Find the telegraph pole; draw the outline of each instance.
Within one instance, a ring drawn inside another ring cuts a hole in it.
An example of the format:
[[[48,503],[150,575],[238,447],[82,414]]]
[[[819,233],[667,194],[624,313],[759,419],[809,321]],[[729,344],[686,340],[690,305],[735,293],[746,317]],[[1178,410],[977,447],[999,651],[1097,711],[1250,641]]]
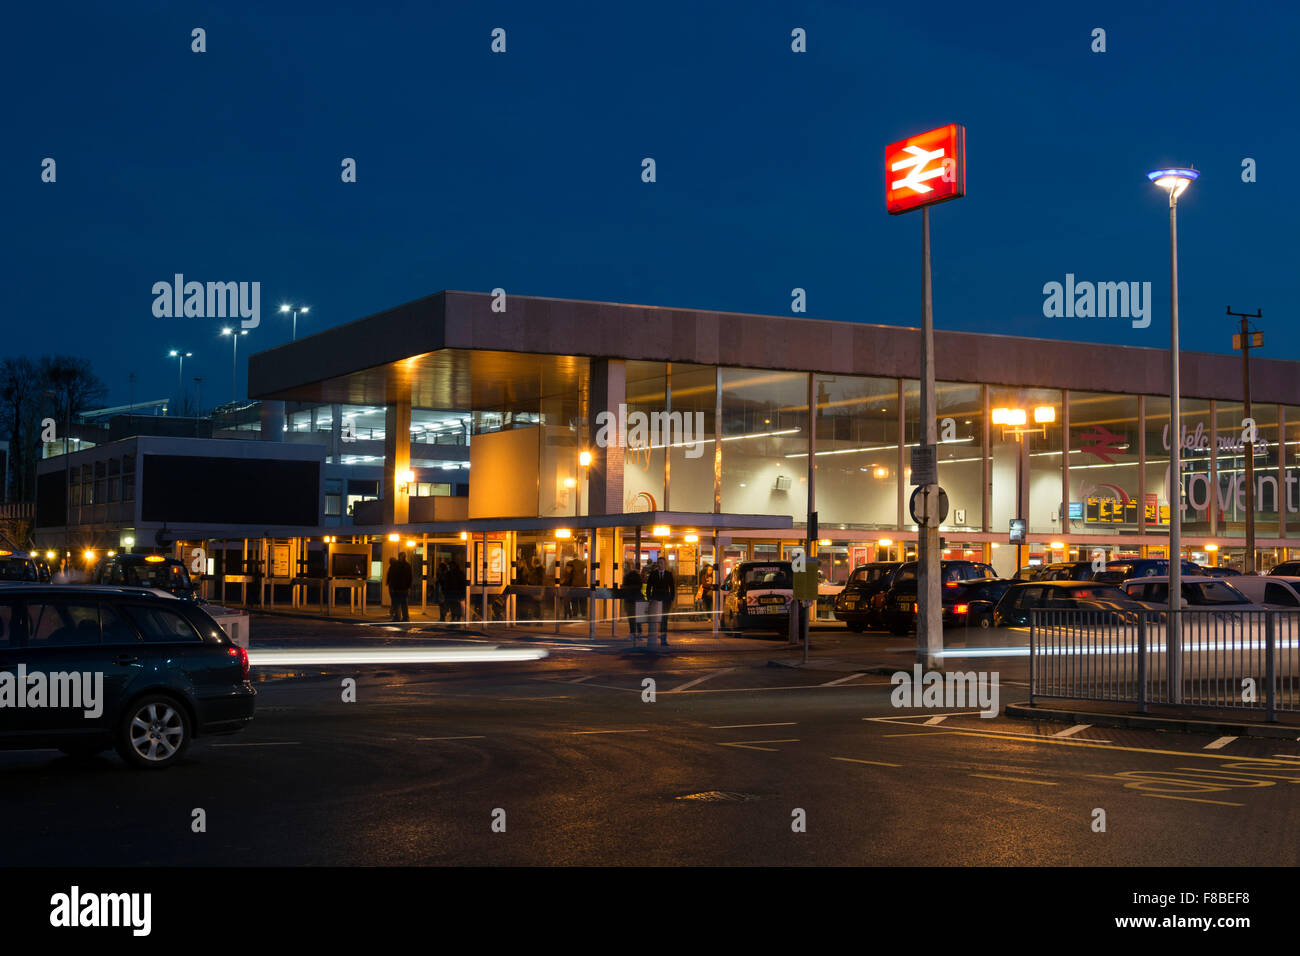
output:
[[[1244,442],[1244,470],[1246,535],[1243,574],[1254,574],[1256,569],[1255,554],[1255,494],[1254,471],[1254,440],[1256,429],[1252,428],[1248,431],[1243,427],[1243,432],[1251,439]],[[1242,351],[1243,389],[1243,413],[1245,419],[1252,419],[1249,355],[1252,347],[1261,347],[1263,343],[1263,333],[1249,327],[1249,319],[1262,317],[1262,308],[1254,313],[1236,313],[1228,305],[1226,314],[1240,319],[1240,331],[1233,336],[1233,348]]]

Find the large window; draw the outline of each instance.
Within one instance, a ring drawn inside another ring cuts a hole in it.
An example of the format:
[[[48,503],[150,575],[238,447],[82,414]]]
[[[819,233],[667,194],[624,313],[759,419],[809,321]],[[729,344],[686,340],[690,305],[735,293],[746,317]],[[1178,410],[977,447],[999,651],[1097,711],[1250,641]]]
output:
[[[897,523],[898,380],[819,374],[814,383],[817,409],[815,501],[821,527],[894,528]],[[801,452],[792,454],[790,461],[801,465],[806,459]]]
[[[722,510],[726,512],[791,516],[799,523],[807,517],[807,374],[743,369],[723,369]]]
[[[1218,401],[1216,412],[1218,435],[1218,472],[1222,503],[1221,533],[1233,536],[1245,536],[1247,491],[1245,468],[1249,446],[1245,444],[1244,406],[1241,402]],[[1256,428],[1256,440],[1253,449],[1255,531],[1258,537],[1277,536],[1279,508],[1284,506],[1285,480],[1279,483],[1279,458],[1277,405],[1252,402],[1252,415]],[[1189,499],[1199,489],[1188,488]],[[1189,502],[1188,514],[1195,514],[1191,506],[1194,502]],[[1219,506],[1217,499],[1212,506]]]
[[[1118,532],[1136,533],[1143,501],[1140,477],[1139,402],[1135,396],[1070,391],[1069,396],[1070,428],[1068,525],[1070,533],[1114,534]]]
[[[1062,394],[1059,390],[1037,389],[1017,389],[995,386],[990,388],[990,410],[1007,409],[1016,415],[1023,413],[1025,424],[1003,424],[991,422],[992,512],[991,530],[1006,531],[1012,517],[1027,518],[1029,533],[1051,534],[1063,531],[1062,506]],[[1021,489],[1021,507],[1017,508],[1017,487]]]

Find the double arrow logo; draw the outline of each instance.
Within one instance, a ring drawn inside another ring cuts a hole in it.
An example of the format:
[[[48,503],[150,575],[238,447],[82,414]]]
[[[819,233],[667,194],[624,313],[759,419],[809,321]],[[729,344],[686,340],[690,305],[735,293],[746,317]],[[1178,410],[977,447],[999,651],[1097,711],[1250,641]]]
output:
[[[926,185],[925,181],[944,176],[943,164],[931,169],[924,168],[933,160],[941,160],[944,155],[943,147],[933,151],[929,151],[920,146],[910,145],[902,150],[910,155],[894,163],[890,167],[893,172],[911,168],[905,177],[892,182],[890,189],[909,188],[918,193],[927,193],[933,191],[933,187]]]

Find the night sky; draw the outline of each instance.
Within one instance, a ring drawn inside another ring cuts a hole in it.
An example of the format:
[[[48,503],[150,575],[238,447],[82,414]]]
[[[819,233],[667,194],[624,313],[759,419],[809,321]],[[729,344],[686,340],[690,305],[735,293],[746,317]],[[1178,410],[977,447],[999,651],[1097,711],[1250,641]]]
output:
[[[8,7],[0,49],[7,104],[0,177],[4,184],[4,355],[66,352],[91,358],[114,404],[128,401],[128,372],[137,372],[136,401],[173,395],[177,370],[167,348],[192,349],[184,376],[203,376],[204,405],[229,397],[230,344],[216,319],[154,317],[152,285],[180,273],[196,281],[261,281],[263,323],[240,342],[240,395],[247,353],[289,340],[281,300],[309,304],[302,335],[447,288],[789,315],[792,288],[807,289],[808,317],[909,325],[919,323],[919,214],[888,217],[883,200],[885,144],[953,121],[967,127],[968,196],[933,208],[935,323],[942,328],[1157,347],[1169,344],[1168,201],[1144,174],[1163,165],[1195,165],[1203,175],[1179,203],[1183,348],[1227,353],[1232,329],[1224,309],[1264,310],[1265,356],[1300,359],[1291,292],[1300,245],[1294,208],[1300,15],[1295,4],[1061,4],[843,3],[425,3],[229,3],[25,4]],[[1077,280],[1152,282],[1151,327],[1136,330],[1127,319],[1044,319],[1043,286],[1073,273]],[[357,160],[357,183],[339,181],[344,157]],[[192,28],[206,29],[207,53],[191,53]],[[507,53],[489,51],[494,27],[506,29]],[[642,158],[656,159],[657,183],[641,182]],[[793,28],[807,30],[807,53],[791,52]],[[57,160],[57,183],[41,182],[43,158]],[[1242,182],[1243,159],[1256,160],[1258,182]],[[1091,52],[1096,27],[1106,29],[1106,53]]]

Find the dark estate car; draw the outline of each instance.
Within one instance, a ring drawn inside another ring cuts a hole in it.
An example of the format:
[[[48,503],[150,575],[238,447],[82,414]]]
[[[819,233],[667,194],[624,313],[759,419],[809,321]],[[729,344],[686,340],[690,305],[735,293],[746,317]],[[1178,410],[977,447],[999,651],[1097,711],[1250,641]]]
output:
[[[1212,577],[1238,577],[1242,576],[1242,572],[1237,569],[1225,566],[1211,567],[1201,566],[1198,572],[1200,575]]]
[[[1088,561],[1066,561],[1049,564],[1041,567],[1033,580],[1069,580],[1084,581],[1093,579],[1094,569],[1092,562]]]
[[[882,626],[880,615],[881,606],[875,599],[892,584],[895,573],[902,566],[902,562],[876,562],[860,566],[853,571],[845,586],[835,597],[833,605],[835,617],[844,622],[849,630],[861,631]]]
[[[989,565],[974,561],[953,560],[940,562],[942,621],[945,626],[966,623],[968,603],[963,596],[970,585],[998,580],[996,574]],[[904,634],[915,627],[917,607],[918,562],[908,562],[900,567],[894,576],[893,584],[880,596],[880,615],[883,626],[895,635]]]
[[[1169,574],[1169,562],[1165,559],[1122,559],[1108,562],[1104,571],[1097,572],[1092,576],[1092,580],[1116,584],[1135,578],[1157,576],[1165,576]],[[1204,571],[1197,565],[1188,561],[1182,561],[1182,575],[1200,576]]]
[[[92,581],[97,584],[119,585],[154,588],[165,591],[186,600],[197,600],[197,594],[185,565],[174,557],[152,554],[127,553],[106,557],[95,566]]]
[[[1012,626],[1029,626],[1032,609],[1039,608],[1064,610],[1075,609],[1124,613],[1144,610],[1147,606],[1131,598],[1116,586],[1100,582],[1048,581],[1034,581],[1013,584],[1005,593],[994,609],[994,625],[999,627]]]
[[[1278,564],[1269,570],[1268,574],[1278,576],[1300,576],[1300,561],[1287,561]]]
[[[237,732],[253,718],[255,691],[251,685],[247,650],[237,646],[200,606],[149,589],[105,586],[1,585],[0,590],[0,749],[58,749],[70,755],[87,757],[114,746],[129,766],[159,770],[177,761],[195,736]]]

